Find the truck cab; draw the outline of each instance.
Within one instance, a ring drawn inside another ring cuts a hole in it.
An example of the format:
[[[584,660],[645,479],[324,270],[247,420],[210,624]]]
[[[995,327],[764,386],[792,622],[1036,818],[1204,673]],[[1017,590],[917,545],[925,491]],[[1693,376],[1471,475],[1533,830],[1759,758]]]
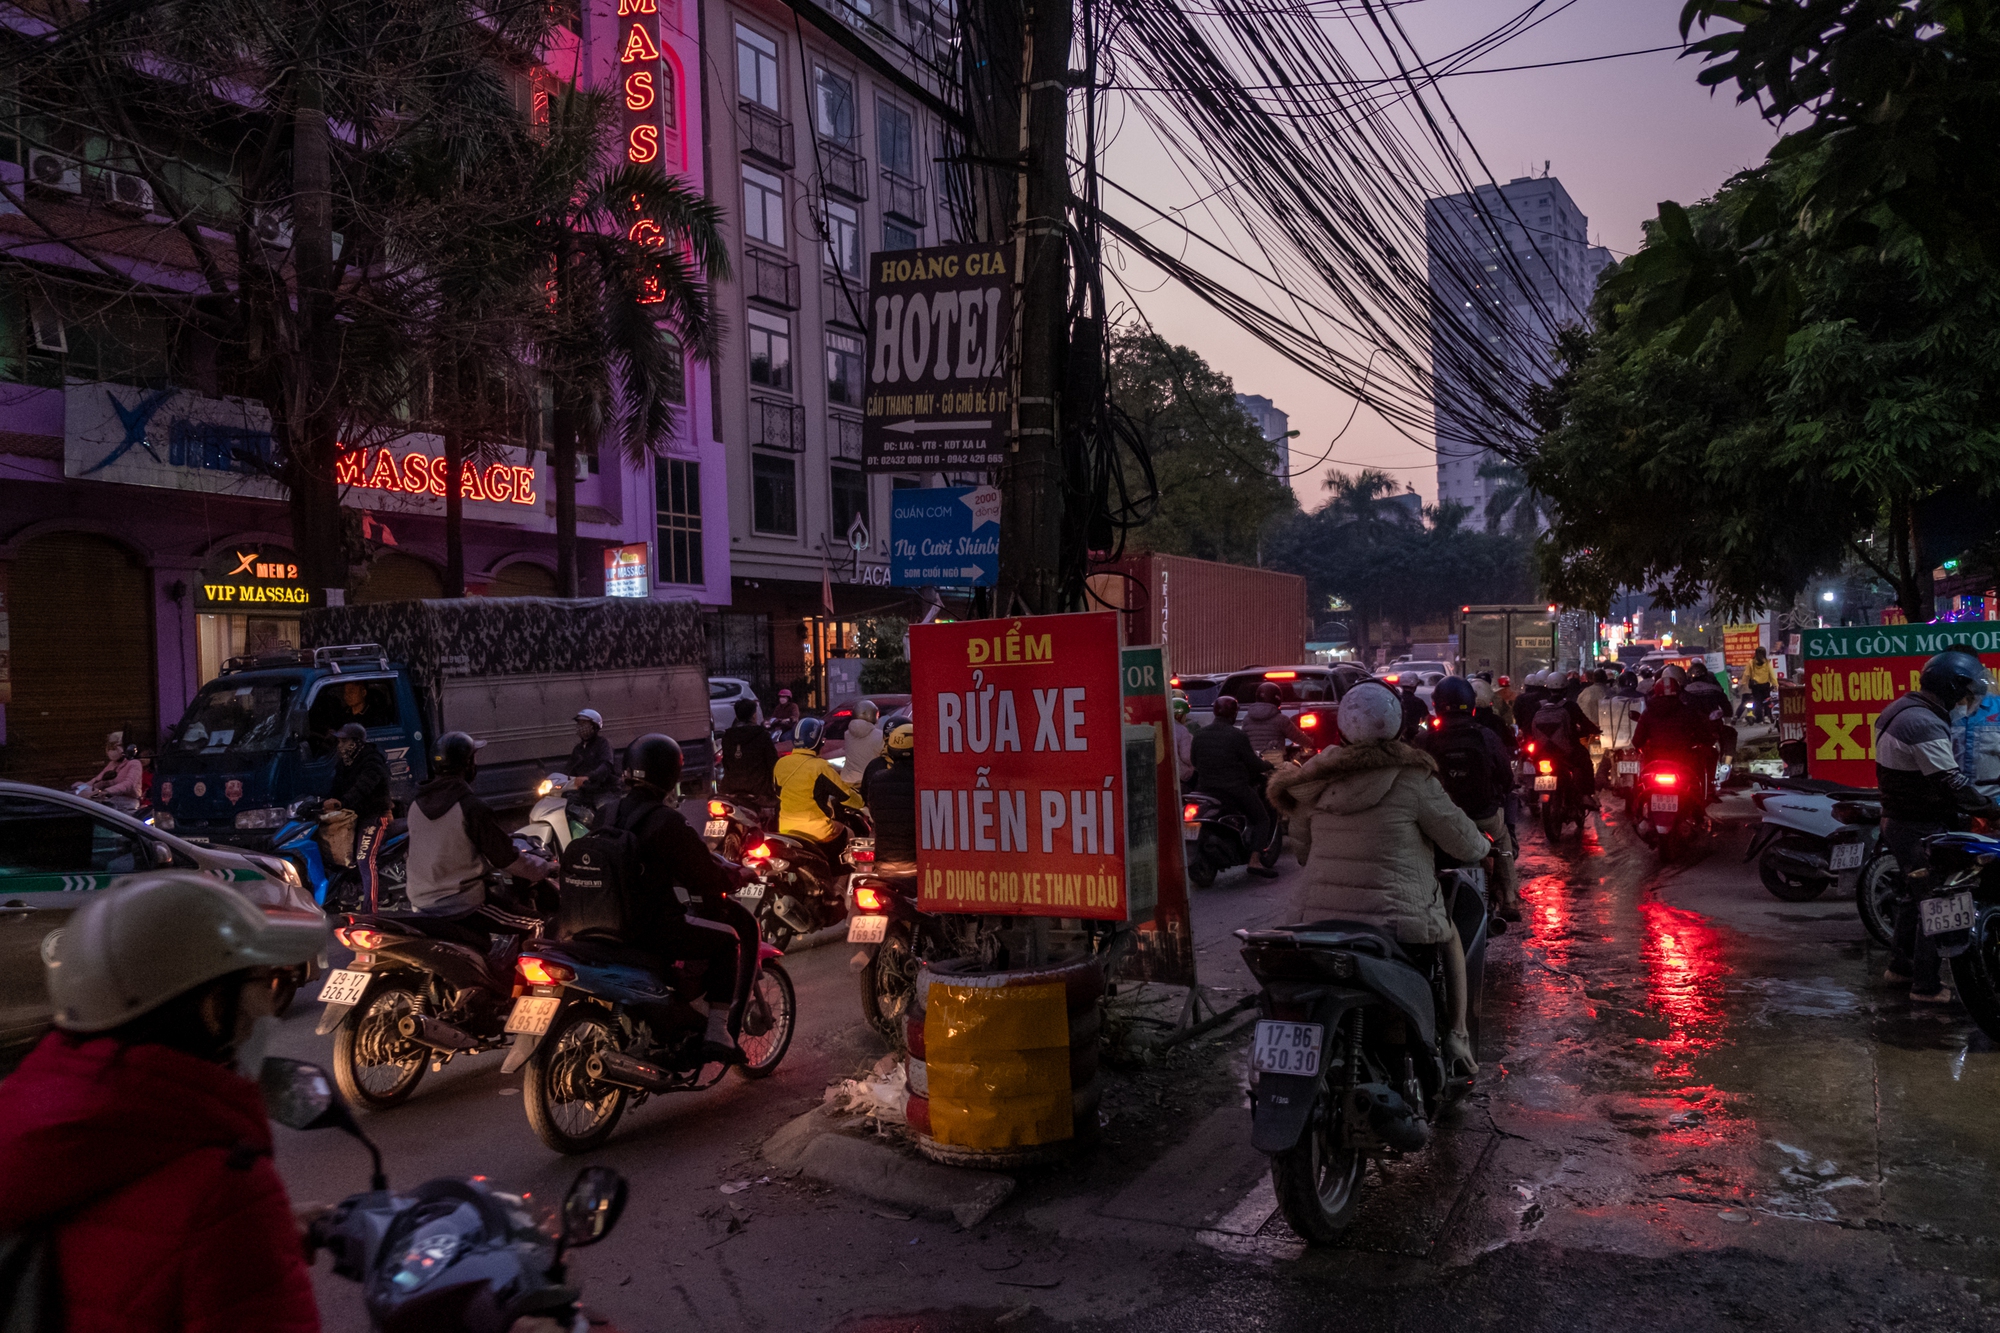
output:
[[[155,825],[198,845],[231,845],[264,851],[299,801],[328,793],[336,764],[334,733],[345,724],[358,721],[389,763],[392,798],[400,805],[408,802],[427,774],[427,744],[420,702],[408,668],[389,662],[378,646],[364,643],[256,658],[233,658],[199,692],[158,753]]]

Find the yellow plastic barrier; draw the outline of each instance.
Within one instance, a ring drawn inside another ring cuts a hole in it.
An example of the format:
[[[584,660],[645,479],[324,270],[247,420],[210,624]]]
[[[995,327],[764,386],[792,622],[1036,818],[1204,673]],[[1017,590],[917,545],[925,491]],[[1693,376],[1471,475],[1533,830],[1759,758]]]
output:
[[[932,1137],[940,1144],[973,1149],[1005,1149],[1068,1141],[1073,1135],[1069,1027],[1063,983],[1006,986],[964,986],[932,982],[924,1022]]]

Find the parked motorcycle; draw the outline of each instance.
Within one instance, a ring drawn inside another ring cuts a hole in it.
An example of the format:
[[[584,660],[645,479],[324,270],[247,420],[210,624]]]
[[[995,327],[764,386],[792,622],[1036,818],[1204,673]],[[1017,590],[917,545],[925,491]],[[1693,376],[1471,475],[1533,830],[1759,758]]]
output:
[[[515,961],[516,1001],[504,1027],[519,1038],[503,1063],[503,1074],[527,1066],[523,1097],[530,1126],[548,1147],[570,1155],[594,1150],[610,1138],[626,1109],[651,1095],[703,1090],[721,1080],[727,1067],[704,1061],[705,1017],[691,1005],[702,991],[697,964],[680,963],[663,975],[648,955],[616,942],[538,940]],[[796,997],[777,948],[763,942],[741,1017],[738,1041],[746,1061],[737,1067],[746,1078],[761,1079],[773,1073],[789,1047],[796,1024]]]
[[[1752,799],[1764,818],[1743,859],[1758,858],[1760,878],[1770,894],[1786,902],[1813,901],[1835,883],[1858,883],[1866,865],[1880,844],[1881,808],[1877,791],[1775,781],[1779,789],[1753,792]]]
[[[1939,956],[1951,959],[1951,973],[1960,998],[1975,1023],[1989,1039],[2000,1041],[2000,838],[1987,833],[1949,832],[1926,838],[1932,888],[1928,896],[1918,902],[1920,929],[1936,941]]]
[[[1441,1015],[1448,1013],[1443,961],[1436,949],[1401,945],[1387,932],[1360,923],[1332,920],[1268,930],[1237,930],[1245,961],[1262,986],[1252,1053],[1253,1146],[1271,1156],[1272,1180],[1280,1208],[1293,1230],[1311,1244],[1336,1242],[1355,1219],[1368,1158],[1395,1160],[1428,1144],[1441,1110],[1470,1090],[1470,1079],[1450,1079],[1442,1046]],[[1479,1000],[1490,917],[1482,878],[1477,870],[1442,871],[1451,914],[1466,954],[1470,1033],[1477,1048]]]
[[[915,876],[885,876],[858,872],[851,881],[852,914],[849,918],[848,942],[862,946],[857,956],[862,1013],[869,1024],[896,1052],[905,1049],[905,1020],[914,1002],[918,972],[922,964],[977,953],[977,917],[925,912],[918,904],[918,886]]]
[[[598,805],[575,790],[575,780],[563,773],[551,773],[536,787],[537,800],[530,813],[529,822],[514,832],[515,837],[527,837],[535,841],[546,855],[559,858],[573,840],[583,836],[596,826],[600,816]]]
[[[298,870],[304,884],[322,910],[332,913],[364,911],[370,909],[357,865],[337,866],[328,854],[322,834],[323,806],[316,798],[295,803],[286,822],[272,837],[272,851],[290,860]],[[392,820],[375,848],[376,911],[408,911],[407,884],[408,837],[406,820]]]
[[[260,1069],[260,1083],[271,1120],[296,1130],[343,1129],[367,1146],[372,1158],[371,1189],[347,1198],[311,1222],[304,1241],[308,1263],[324,1248],[333,1254],[333,1272],[361,1284],[372,1329],[424,1329],[436,1333],[505,1333],[526,1316],[545,1318],[564,1328],[585,1326],[564,1262],[567,1251],[605,1239],[620,1218],[629,1194],[625,1179],[609,1167],[589,1167],[577,1176],[554,1217],[537,1218],[527,1197],[494,1190],[483,1177],[435,1179],[409,1192],[390,1192],[379,1152],[335,1092],[324,1070],[304,1062],[271,1056]]]
[[[1706,775],[1700,774],[1680,755],[1668,759],[1645,762],[1631,800],[1634,827],[1643,841],[1659,850],[1664,859],[1671,860],[1685,852],[1698,839],[1706,837],[1712,827],[1706,811],[1710,792]]]
[[[345,1098],[377,1112],[398,1106],[412,1096],[427,1069],[437,1072],[458,1055],[477,1055],[509,1044],[506,1022],[514,983],[515,961],[526,937],[538,935],[554,911],[553,894],[544,889],[540,902],[524,902],[517,933],[496,934],[483,949],[451,937],[458,932],[436,918],[419,914],[350,915],[333,932],[336,941],[355,952],[347,967],[330,973],[319,991],[323,1009],[316,1033],[334,1032],[333,1073]]]
[[[861,813],[842,807],[837,816],[852,832],[837,854],[825,844],[800,836],[765,832],[743,852],[743,864],[756,878],[736,891],[735,898],[754,913],[763,936],[782,949],[794,939],[847,919],[847,882],[853,869],[872,869],[873,851],[872,830]]]
[[[1283,822],[1273,815],[1269,818],[1270,832],[1263,846],[1251,848],[1249,822],[1244,816],[1225,807],[1218,799],[1195,789],[1183,793],[1183,831],[1188,877],[1199,888],[1211,888],[1221,870],[1254,864],[1266,870],[1275,866],[1282,850],[1285,833]]]

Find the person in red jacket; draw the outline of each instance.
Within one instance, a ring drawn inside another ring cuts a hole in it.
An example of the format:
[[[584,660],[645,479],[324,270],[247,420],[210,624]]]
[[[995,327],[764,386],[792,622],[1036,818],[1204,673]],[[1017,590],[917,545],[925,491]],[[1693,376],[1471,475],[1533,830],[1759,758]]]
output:
[[[262,1061],[256,1047],[269,1029],[273,973],[311,958],[324,947],[325,923],[317,913],[269,913],[200,873],[168,871],[113,889],[83,906],[43,949],[57,1026],[0,1085],[0,1235],[38,1234],[53,1238],[64,1327],[69,1333],[313,1333],[320,1325],[299,1231],[272,1156],[272,1138],[259,1085],[236,1070]]]

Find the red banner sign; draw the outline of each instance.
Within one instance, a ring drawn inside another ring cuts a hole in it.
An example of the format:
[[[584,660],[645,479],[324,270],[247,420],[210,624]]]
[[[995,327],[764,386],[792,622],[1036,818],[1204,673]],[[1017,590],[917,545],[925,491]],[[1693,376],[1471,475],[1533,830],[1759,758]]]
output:
[[[916,626],[910,631],[913,710],[916,719],[920,903],[928,911],[1127,920],[1125,770],[1118,614],[1107,612]]]

